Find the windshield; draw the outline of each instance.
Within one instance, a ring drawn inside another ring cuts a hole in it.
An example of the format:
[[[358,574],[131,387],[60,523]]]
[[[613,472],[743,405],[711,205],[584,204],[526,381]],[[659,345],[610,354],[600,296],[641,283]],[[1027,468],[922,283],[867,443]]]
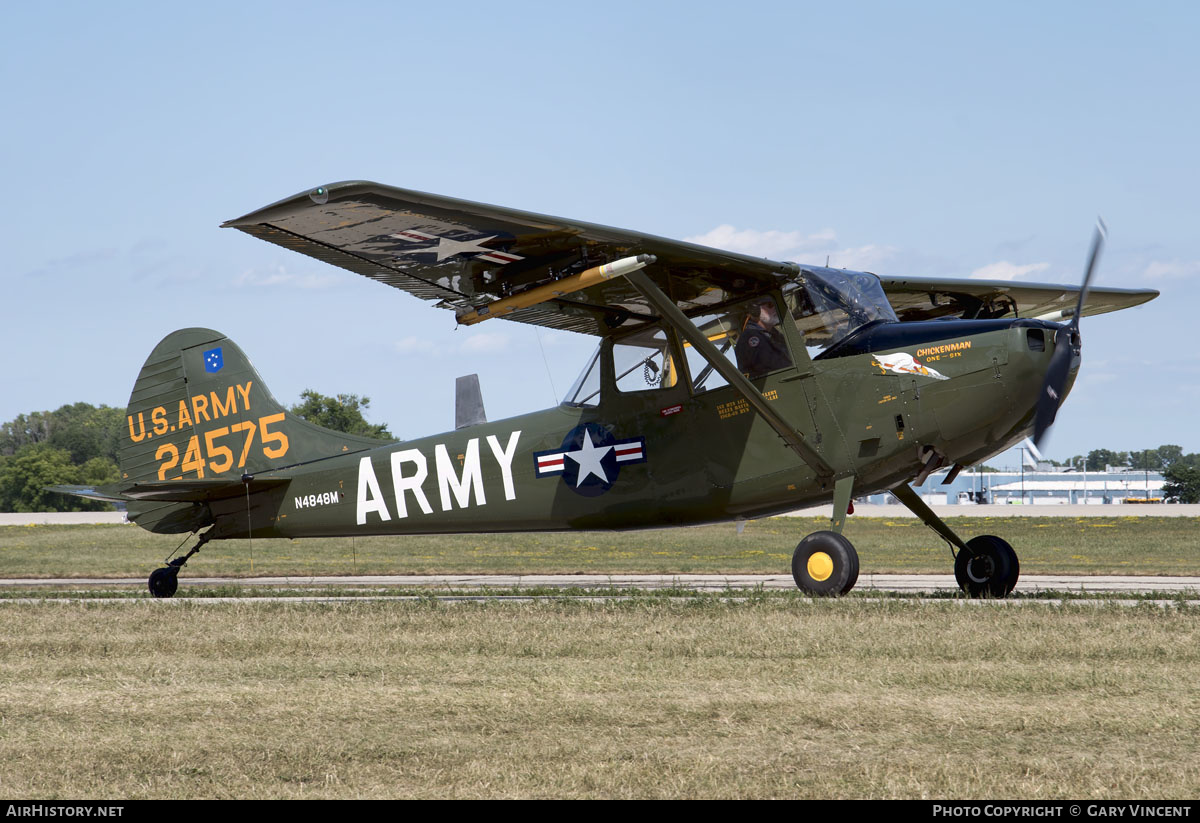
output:
[[[600,390],[600,359],[603,343],[597,347],[564,399],[565,405],[580,406],[598,406]]]
[[[861,327],[879,321],[898,321],[896,316],[877,277],[871,274],[826,268],[804,269],[800,276],[784,288],[785,301],[798,330],[803,334],[810,356],[816,357]]]

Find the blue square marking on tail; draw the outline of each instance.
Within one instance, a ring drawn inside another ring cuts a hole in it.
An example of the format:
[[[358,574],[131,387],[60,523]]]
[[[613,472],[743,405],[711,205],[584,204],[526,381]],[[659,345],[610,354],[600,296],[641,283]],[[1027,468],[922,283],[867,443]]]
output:
[[[211,373],[219,372],[223,367],[223,362],[222,349],[219,347],[214,349],[206,351],[203,355],[206,372]]]

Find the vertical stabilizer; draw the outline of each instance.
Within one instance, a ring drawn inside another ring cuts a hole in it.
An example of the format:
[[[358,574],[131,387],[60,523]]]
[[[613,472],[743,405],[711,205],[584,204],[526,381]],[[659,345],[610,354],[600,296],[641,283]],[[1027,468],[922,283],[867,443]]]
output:
[[[225,335],[209,329],[191,328],[172,332],[155,347],[143,366],[130,397],[120,443],[119,462],[123,482],[159,482],[177,480],[225,480],[239,484],[244,476],[383,445],[382,441],[332,431],[311,424],[293,415],[275,399],[241,348]],[[155,531],[187,531],[206,524],[206,507],[187,504],[131,504],[130,518]],[[161,519],[163,528],[154,528],[145,521]]]
[[[455,428],[460,429],[481,424],[487,422],[480,387],[479,379],[476,373],[456,378],[456,393]]]

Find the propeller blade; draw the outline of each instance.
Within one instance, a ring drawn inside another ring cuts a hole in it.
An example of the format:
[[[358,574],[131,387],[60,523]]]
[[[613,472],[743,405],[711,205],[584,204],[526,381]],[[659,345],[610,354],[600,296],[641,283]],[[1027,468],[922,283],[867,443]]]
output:
[[[1058,331],[1055,336],[1055,349],[1046,373],[1036,409],[1033,441],[1036,446],[1040,444],[1046,432],[1054,422],[1066,388],[1071,360],[1072,337],[1077,334],[1081,317],[1088,292],[1108,230],[1103,220],[1098,219],[1075,311],[1068,326]]]
[[[1088,292],[1107,233],[1107,228],[1102,218],[1097,218],[1097,221],[1087,264],[1075,311],[1070,324],[1072,327],[1078,328],[1084,305]]]
[[[1055,420],[1068,377],[1071,359],[1071,350],[1068,330],[1062,330],[1056,336],[1054,352],[1044,380],[1036,411],[1034,433],[1032,439],[1035,445],[1039,446],[1046,432]]]

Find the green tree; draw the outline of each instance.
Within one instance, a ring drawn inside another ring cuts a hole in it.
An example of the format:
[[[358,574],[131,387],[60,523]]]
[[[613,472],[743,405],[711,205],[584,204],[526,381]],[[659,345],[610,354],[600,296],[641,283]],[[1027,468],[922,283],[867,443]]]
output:
[[[47,441],[50,445],[67,450],[71,455],[72,462],[80,466],[95,457],[106,457],[115,462],[122,426],[126,424],[124,411],[106,406],[95,407],[85,402],[62,406],[51,414],[52,425],[50,436]]]
[[[45,443],[69,452],[73,463],[80,466],[92,458],[104,456],[116,462],[121,428],[125,423],[124,411],[106,406],[95,407],[87,403],[82,402],[63,406],[53,412],[45,411],[19,415],[16,419],[0,425],[0,455],[13,455],[27,445]]]
[[[1124,466],[1128,461],[1130,455],[1126,452],[1116,452],[1106,449],[1097,449],[1089,452],[1087,456],[1086,467],[1088,471],[1104,471],[1107,465],[1116,466]]]
[[[101,485],[117,483],[120,479],[120,472],[117,463],[105,456],[100,456],[89,460],[79,467],[80,477],[80,483],[90,485]]]
[[[307,388],[301,395],[301,402],[291,407],[291,413],[311,423],[330,429],[356,435],[386,440],[395,439],[384,424],[371,424],[366,421],[364,414],[368,409],[370,401],[368,397],[362,397],[352,394],[340,394],[335,397],[329,397]]]
[[[1200,467],[1192,466],[1182,466],[1177,462],[1166,469],[1164,473],[1165,482],[1163,488],[1165,499],[1183,503],[1200,503]]]
[[[28,415],[22,414],[13,420],[5,423],[0,428],[0,455],[11,456],[25,446],[47,441],[51,432],[51,412],[34,412]]]
[[[1163,466],[1163,460],[1158,449],[1148,449],[1141,451],[1131,451],[1129,454],[1131,468],[1144,471],[1159,471]]]
[[[83,470],[71,462],[69,451],[55,448],[46,443],[33,443],[22,447],[15,455],[0,458],[0,510],[14,512],[75,511],[111,510],[110,504],[47,491],[46,486],[80,484],[85,482]],[[115,474],[115,465],[105,458],[95,458],[98,462],[89,463],[89,471],[95,474],[101,472],[103,463],[108,463],[112,470],[102,476],[108,479]]]
[[[1182,447],[1175,445],[1161,445],[1157,450],[1163,466],[1169,466],[1184,457]]]
[[[1176,460],[1172,462],[1171,466],[1179,467],[1200,468],[1200,454],[1194,453],[1188,453],[1180,457]]]

